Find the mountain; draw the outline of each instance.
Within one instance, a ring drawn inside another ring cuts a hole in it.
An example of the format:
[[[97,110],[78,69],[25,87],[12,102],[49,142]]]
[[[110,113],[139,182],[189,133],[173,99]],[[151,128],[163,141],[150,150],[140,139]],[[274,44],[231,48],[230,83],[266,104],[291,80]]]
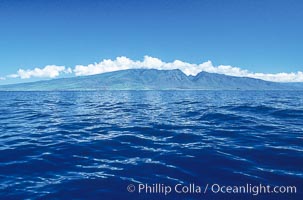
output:
[[[264,80],[245,77],[239,77],[229,76],[221,74],[202,72],[198,73],[193,79],[193,81],[197,87],[201,88],[201,87],[205,86],[204,90],[205,89],[226,89],[228,90],[232,89],[232,90],[236,89],[247,90],[274,90],[287,89],[291,88],[285,85],[285,84],[273,82],[265,81]]]
[[[187,76],[180,70],[167,70],[145,69],[130,69],[112,72],[95,75],[67,78],[55,79],[44,81],[7,85],[0,86],[0,91],[47,91],[86,90],[163,90],[186,89],[209,90],[278,90],[303,89],[303,87],[293,84],[288,84],[265,81],[258,79],[242,77],[236,77],[213,73],[201,72],[195,76]]]

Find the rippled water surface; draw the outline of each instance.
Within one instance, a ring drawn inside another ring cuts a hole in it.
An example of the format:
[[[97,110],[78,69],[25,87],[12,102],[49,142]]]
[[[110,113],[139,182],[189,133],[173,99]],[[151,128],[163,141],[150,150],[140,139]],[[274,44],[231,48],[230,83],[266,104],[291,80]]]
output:
[[[127,192],[126,188],[128,184],[147,183],[161,183],[170,185],[195,183],[202,185],[215,183],[232,185],[247,184],[297,185],[299,194],[286,197],[282,195],[275,199],[289,199],[302,197],[303,169],[303,92],[273,91],[254,92],[250,91],[101,91],[97,92],[0,92],[0,199],[138,199],[142,198],[161,199],[167,198],[180,199],[204,199],[209,196],[189,194],[176,196],[150,195],[143,195]],[[225,199],[232,199],[236,196],[227,195]]]

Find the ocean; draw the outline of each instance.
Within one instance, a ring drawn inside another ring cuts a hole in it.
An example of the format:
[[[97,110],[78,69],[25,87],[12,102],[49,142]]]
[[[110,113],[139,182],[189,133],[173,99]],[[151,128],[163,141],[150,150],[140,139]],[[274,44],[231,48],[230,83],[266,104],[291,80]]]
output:
[[[303,92],[297,91],[127,91],[59,92],[0,92],[0,199],[133,199],[302,199],[303,195]]]

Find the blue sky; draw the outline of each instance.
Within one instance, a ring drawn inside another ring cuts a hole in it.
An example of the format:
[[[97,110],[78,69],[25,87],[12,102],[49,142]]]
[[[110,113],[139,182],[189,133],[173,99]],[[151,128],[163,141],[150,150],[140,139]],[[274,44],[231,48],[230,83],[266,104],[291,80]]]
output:
[[[74,73],[67,73],[67,69],[73,71],[76,65],[86,66],[90,64],[98,63],[105,59],[110,59],[115,63],[117,57],[124,56],[133,61],[139,60],[143,62],[146,55],[157,58],[166,63],[172,63],[177,60],[196,65],[202,64],[210,60],[214,68],[221,65],[237,67],[252,73],[287,73],[303,71],[303,1],[297,0],[172,0],[135,1],[131,0],[51,0],[0,0],[0,72],[1,84],[30,81],[40,79],[40,76],[21,79],[20,76],[7,76],[17,73],[18,69],[29,70],[36,68],[42,69],[49,65],[64,66],[66,71],[60,71],[59,76],[47,77],[74,76]]]

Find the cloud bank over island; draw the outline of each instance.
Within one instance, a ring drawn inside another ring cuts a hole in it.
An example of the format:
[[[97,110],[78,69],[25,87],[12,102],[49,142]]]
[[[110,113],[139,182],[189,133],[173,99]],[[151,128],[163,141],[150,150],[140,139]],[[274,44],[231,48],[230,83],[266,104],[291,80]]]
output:
[[[175,69],[179,69],[187,75],[192,75],[194,76],[200,72],[203,71],[211,73],[216,73],[240,77],[247,77],[256,78],[269,81],[278,82],[303,82],[303,72],[299,71],[298,72],[286,73],[283,72],[274,74],[266,73],[255,73],[241,68],[228,65],[224,65],[214,66],[212,62],[208,61],[198,64],[184,62],[180,60],[176,60],[172,62],[165,62],[158,58],[153,57],[149,56],[144,56],[143,61],[137,60],[133,60],[124,56],[120,56],[113,60],[111,59],[105,59],[100,62],[87,65],[77,65],[73,68],[67,68],[64,66],[48,65],[43,68],[36,68],[32,70],[28,69],[19,69],[16,74],[11,74],[6,77],[2,77],[0,80],[7,78],[16,78],[27,79],[36,77],[37,78],[54,78],[58,77],[63,74],[72,74],[72,73],[76,76],[81,76],[92,75],[121,70],[130,69],[138,69],[142,68],[147,69],[170,70]]]

